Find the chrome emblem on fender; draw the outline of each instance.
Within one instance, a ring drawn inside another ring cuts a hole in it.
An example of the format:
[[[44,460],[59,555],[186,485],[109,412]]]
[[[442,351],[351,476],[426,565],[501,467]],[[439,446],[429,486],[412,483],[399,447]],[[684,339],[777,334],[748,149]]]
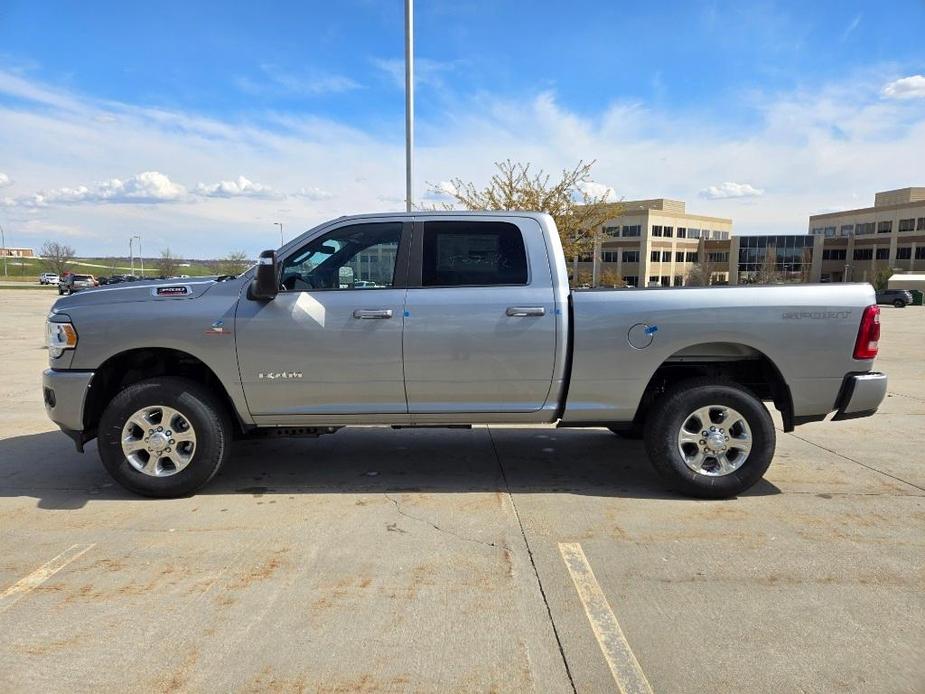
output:
[[[281,379],[285,380],[300,379],[303,377],[303,372],[297,371],[290,372],[258,372],[258,379],[267,379],[272,380]]]

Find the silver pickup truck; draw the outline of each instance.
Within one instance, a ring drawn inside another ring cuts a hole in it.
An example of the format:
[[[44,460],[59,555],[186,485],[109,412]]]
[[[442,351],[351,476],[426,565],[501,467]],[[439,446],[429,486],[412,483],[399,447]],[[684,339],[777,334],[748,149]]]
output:
[[[670,486],[689,495],[714,498],[732,496],[756,484],[768,467],[775,451],[775,428],[764,400],[779,410],[784,432],[834,412],[834,420],[872,415],[886,394],[887,376],[872,370],[879,336],[879,310],[870,284],[569,291],[565,260],[553,219],[544,213],[389,213],[344,217],[312,229],[276,251],[264,251],[256,266],[236,277],[144,283],[89,290],[57,300],[47,320],[50,368],[44,372],[44,402],[49,416],[79,447],[96,436],[102,463],[119,483],[142,495],[169,497],[190,494],[209,481],[228,457],[233,438],[263,436],[317,436],[350,425],[435,426],[550,422],[562,427],[605,427],[623,436],[643,436],[651,463]]]

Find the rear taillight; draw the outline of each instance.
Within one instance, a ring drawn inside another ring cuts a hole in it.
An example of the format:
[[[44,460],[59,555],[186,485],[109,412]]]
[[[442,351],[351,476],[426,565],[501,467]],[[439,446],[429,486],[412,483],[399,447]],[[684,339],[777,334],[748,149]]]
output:
[[[854,359],[863,360],[870,360],[876,358],[878,351],[878,344],[880,337],[880,309],[878,305],[871,305],[866,308],[863,313],[853,354]]]

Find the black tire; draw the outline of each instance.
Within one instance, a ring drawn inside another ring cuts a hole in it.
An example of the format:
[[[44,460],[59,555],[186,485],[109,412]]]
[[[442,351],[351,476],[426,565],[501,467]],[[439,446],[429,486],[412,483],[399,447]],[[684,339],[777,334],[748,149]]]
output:
[[[59,287],[58,291],[59,295],[60,296],[64,294],[64,290]]]
[[[776,434],[770,413],[757,397],[741,385],[709,378],[698,378],[679,383],[661,398],[657,406],[651,409],[645,425],[645,443],[649,459],[659,476],[672,488],[686,495],[702,498],[728,498],[747,490],[760,480],[770,465],[776,447]],[[721,476],[711,476],[695,472],[686,464],[679,448],[678,435],[688,416],[698,408],[712,405],[726,405],[742,415],[751,431],[752,448],[744,462],[737,470]]]
[[[631,440],[638,440],[643,438],[644,432],[638,423],[634,422],[630,426],[625,428],[615,427],[607,427],[612,433],[621,438]]]
[[[906,302],[900,299],[895,299],[897,300],[894,300],[893,304],[895,308],[905,308],[906,306]]]
[[[114,397],[103,413],[98,430],[98,446],[102,464],[118,483],[127,489],[143,496],[169,498],[188,496],[206,484],[218,471],[229,455],[232,433],[232,426],[229,415],[222,402],[199,383],[187,379],[172,377],[161,377],[138,382],[126,388]],[[158,477],[146,474],[132,466],[123,452],[121,441],[123,427],[130,417],[141,408],[160,405],[176,409],[189,421],[196,433],[196,447],[187,466],[174,474]]]

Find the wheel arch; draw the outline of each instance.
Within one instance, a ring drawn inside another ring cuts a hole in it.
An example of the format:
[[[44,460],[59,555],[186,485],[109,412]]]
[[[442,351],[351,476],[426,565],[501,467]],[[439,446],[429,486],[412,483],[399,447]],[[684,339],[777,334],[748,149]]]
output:
[[[720,381],[730,381],[747,388],[762,400],[772,401],[781,414],[785,431],[792,431],[795,425],[792,395],[789,387],[776,363],[763,351],[745,343],[732,341],[717,341],[691,344],[675,351],[660,364],[649,380],[640,399],[635,424],[642,424],[649,409],[674,384],[691,378],[710,377]]]
[[[133,383],[160,376],[171,376],[187,378],[205,386],[218,395],[239,430],[244,431],[246,426],[236,405],[224,384],[211,367],[198,357],[183,350],[164,347],[144,347],[125,350],[109,356],[95,371],[88,391],[84,409],[84,426],[86,432],[95,432],[103,411],[116,394]]]

